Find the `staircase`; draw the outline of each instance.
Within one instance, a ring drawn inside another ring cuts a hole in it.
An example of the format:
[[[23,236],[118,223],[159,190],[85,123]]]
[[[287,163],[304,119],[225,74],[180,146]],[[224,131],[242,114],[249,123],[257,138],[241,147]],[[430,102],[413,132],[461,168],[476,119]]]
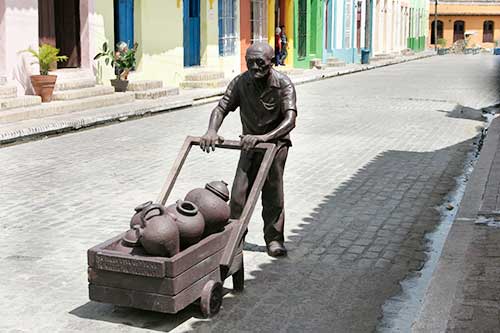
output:
[[[8,83],[6,77],[0,76],[0,112],[4,110],[9,109],[37,105],[41,104],[41,98],[38,96],[17,96],[17,87],[14,85]]]
[[[228,80],[224,78],[224,72],[220,71],[215,71],[203,69],[189,69],[185,75],[184,80],[180,83],[180,87],[185,89],[202,88],[219,88],[224,87],[228,84]]]
[[[325,69],[327,67],[326,64],[322,63],[322,59],[318,58],[315,58],[310,60],[310,68],[321,69]]]
[[[133,81],[128,84],[127,90],[133,92],[136,99],[156,99],[164,97],[178,95],[179,93],[179,88],[173,87],[163,87],[163,82],[159,80],[140,80],[138,81]]]
[[[54,73],[58,76],[53,96],[51,102],[41,104],[40,97],[36,96],[21,96],[16,98],[22,100],[17,102],[12,101],[8,98],[2,99],[0,103],[0,123],[5,123],[52,116],[70,112],[101,108],[105,107],[134,102],[135,98],[134,93],[115,93],[113,87],[96,85],[95,77],[91,73],[81,69],[66,69],[59,70]],[[8,96],[12,96],[12,90],[10,93],[4,92]]]
[[[387,54],[380,54],[374,55],[371,59],[370,57],[370,62],[377,62],[393,60],[395,57],[395,55],[385,53]]]
[[[331,57],[327,59],[326,66],[329,67],[342,67],[346,65],[345,61],[343,61],[333,57]]]

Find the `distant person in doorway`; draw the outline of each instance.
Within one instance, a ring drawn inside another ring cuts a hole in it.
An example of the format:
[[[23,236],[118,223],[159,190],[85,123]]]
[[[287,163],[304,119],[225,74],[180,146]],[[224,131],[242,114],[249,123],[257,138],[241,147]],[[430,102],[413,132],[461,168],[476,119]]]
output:
[[[283,25],[280,26],[281,31],[280,36],[281,45],[280,54],[280,58],[279,63],[283,66],[285,66],[285,60],[287,57],[288,51],[287,53],[288,42],[285,30],[285,26]]]
[[[275,31],[275,65],[278,66],[282,63],[280,61],[281,59],[281,51],[282,47],[281,40],[281,30],[278,26]]]

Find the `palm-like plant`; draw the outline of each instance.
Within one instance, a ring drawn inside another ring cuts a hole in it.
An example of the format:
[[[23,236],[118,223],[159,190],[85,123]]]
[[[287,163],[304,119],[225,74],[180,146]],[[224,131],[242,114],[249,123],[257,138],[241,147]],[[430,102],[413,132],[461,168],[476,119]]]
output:
[[[31,64],[38,63],[40,68],[40,75],[47,75],[50,67],[52,63],[57,62],[64,61],[68,59],[68,57],[63,55],[62,57],[58,55],[60,50],[52,45],[46,44],[41,44],[38,51],[36,51],[30,47],[27,49],[19,52],[28,52],[32,54],[37,60]]]

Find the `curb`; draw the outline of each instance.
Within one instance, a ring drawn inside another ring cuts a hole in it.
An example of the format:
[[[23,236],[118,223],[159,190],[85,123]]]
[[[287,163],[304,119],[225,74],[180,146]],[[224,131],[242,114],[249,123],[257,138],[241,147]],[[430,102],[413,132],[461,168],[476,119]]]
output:
[[[474,229],[492,163],[499,144],[500,134],[500,118],[494,118],[488,129],[484,143],[478,160],[475,165],[467,185],[457,213],[445,242],[442,252],[424,297],[420,314],[414,322],[412,332],[446,332],[456,294],[466,273],[465,261],[474,233]]]
[[[29,120],[25,121],[39,121],[43,124],[28,125],[22,128],[6,129],[4,132],[0,127],[0,147],[6,145],[21,143],[78,130],[135,119],[155,114],[173,111],[195,106],[211,103],[217,101],[225,92],[225,88],[215,89],[208,92],[204,92],[199,95],[188,98],[176,100],[172,100],[172,96],[165,98],[167,101],[161,99],[157,100],[136,102],[125,107],[129,110],[123,110],[124,106],[100,108],[99,110],[105,111],[109,111],[108,114],[99,115],[95,116],[82,114],[80,118],[77,114],[88,111],[83,111],[51,117],[52,119],[44,118]],[[299,85],[312,82],[360,72],[435,56],[434,52],[433,53],[420,54],[383,62],[371,65],[354,65],[354,67],[337,70],[327,70],[317,73],[309,73],[289,77],[295,85]],[[5,128],[9,126],[14,127],[19,123],[14,122],[5,124]],[[56,118],[67,117],[72,114],[75,119],[58,119]]]

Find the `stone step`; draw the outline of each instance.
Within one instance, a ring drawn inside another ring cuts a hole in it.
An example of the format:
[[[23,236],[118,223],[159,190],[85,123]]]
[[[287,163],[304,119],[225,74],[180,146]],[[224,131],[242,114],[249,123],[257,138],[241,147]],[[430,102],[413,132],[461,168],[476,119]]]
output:
[[[345,61],[340,60],[335,58],[328,58],[326,63],[327,67],[339,67],[344,66],[346,65]]]
[[[55,91],[69,90],[74,89],[79,89],[93,87],[97,84],[95,78],[89,77],[83,77],[79,79],[60,79],[58,76],[55,87]]]
[[[12,98],[0,99],[0,115],[3,110],[9,109],[29,107],[35,106],[41,104],[41,98],[40,96],[32,95],[25,95],[23,96],[14,97]]]
[[[393,58],[393,56],[389,54],[376,54],[378,55],[374,55],[370,60],[388,60]]]
[[[32,119],[36,118],[40,118],[84,110],[96,109],[120,104],[133,103],[135,99],[134,93],[125,92],[108,95],[96,96],[88,98],[62,101],[55,101],[31,107],[18,108],[7,110],[1,110],[0,115],[0,123],[6,123]]]
[[[107,95],[115,93],[113,86],[106,86],[100,85],[98,86],[84,88],[67,90],[55,91],[53,94],[52,100],[70,100],[86,98],[94,96]]]
[[[180,83],[180,87],[189,89],[190,88],[216,88],[225,87],[229,82],[229,80],[225,79],[219,79],[215,80],[193,80],[195,81],[187,80]]]
[[[0,76],[0,85],[5,85],[7,82],[7,78],[4,76]]]
[[[163,97],[178,95],[179,93],[179,88],[173,87],[164,87],[166,88],[148,89],[150,90],[139,91],[135,91],[135,98],[138,99],[157,99]]]
[[[208,81],[224,79],[224,72],[218,71],[196,71],[198,72],[186,73],[185,76],[184,81]]]
[[[17,87],[14,85],[0,85],[0,99],[11,98],[16,97],[17,95]]]
[[[129,91],[143,91],[162,88],[164,83],[160,80],[139,80],[137,81],[133,81],[129,82],[127,89]]]

